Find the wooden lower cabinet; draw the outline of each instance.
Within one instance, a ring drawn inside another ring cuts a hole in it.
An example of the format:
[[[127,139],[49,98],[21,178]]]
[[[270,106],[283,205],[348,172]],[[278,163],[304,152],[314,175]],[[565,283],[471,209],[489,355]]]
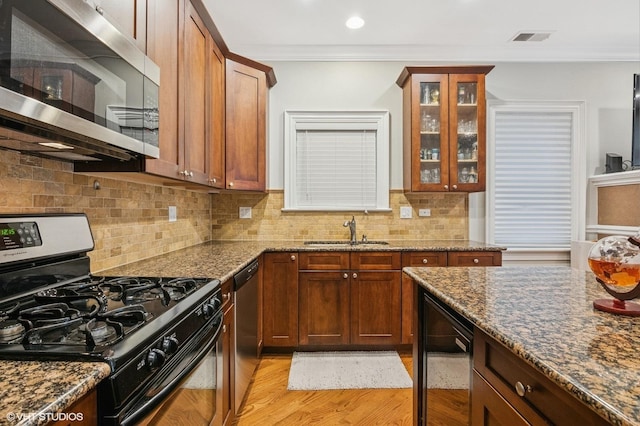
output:
[[[347,272],[331,271],[327,272],[300,272],[299,277],[299,344],[315,346],[328,345],[346,345],[350,343],[350,309],[349,305],[350,281]]]
[[[471,406],[472,414],[471,413],[473,426],[479,425],[492,426],[525,426],[533,424],[525,419],[490,385],[474,370],[472,378],[472,402]],[[536,420],[542,422],[541,417]]]
[[[536,370],[504,346],[477,328],[474,332],[473,355],[474,373],[472,377],[472,425],[479,425],[568,425],[605,425],[609,424],[588,407],[540,372]]]
[[[222,336],[222,390],[223,394],[221,399],[222,401],[221,413],[222,425],[231,425],[234,419],[235,403],[234,373],[235,369],[234,340],[234,303],[229,303],[224,312]]]
[[[358,345],[395,345],[400,344],[401,328],[401,271],[359,271],[352,273],[350,285],[351,321],[351,343]]]
[[[61,420],[49,423],[50,426],[86,426],[98,424],[97,407],[97,393],[95,389],[93,389],[79,399],[70,406],[63,410],[63,413],[67,414],[82,415],[82,420],[75,418],[67,420]]]
[[[222,285],[222,309],[224,313],[222,319],[222,350],[217,353],[222,352],[221,360],[218,361],[218,371],[222,376],[222,397],[217,399],[221,404],[220,414],[216,412],[216,418],[220,417],[220,421],[217,421],[213,424],[222,425],[229,425],[233,423],[235,408],[235,353],[234,346],[235,326],[233,318],[234,312],[233,287],[233,280],[227,280]]]
[[[456,252],[438,251],[363,251],[359,252],[321,251],[302,251],[298,252],[272,252],[263,254],[263,330],[265,347],[294,348],[298,346],[365,345],[377,346],[410,345],[413,341],[412,315],[414,302],[412,279],[400,272],[403,267],[446,266],[501,266],[501,252],[483,251]]]
[[[401,320],[401,257],[400,252],[330,252],[300,253],[300,265],[309,269],[301,271],[299,275],[299,344],[312,346],[335,345],[396,345],[400,343]]]
[[[413,315],[415,299],[413,292],[414,287],[413,280],[403,273],[402,278],[402,288],[401,292],[402,296],[401,307],[402,317],[401,322],[402,326],[401,333],[401,344],[413,344]],[[417,252],[402,252],[402,267],[426,267],[447,266],[447,252],[443,251],[421,251]]]
[[[275,253],[264,253],[262,266],[263,280],[262,296],[263,300],[263,331],[264,347],[296,347],[298,343],[298,252]]]

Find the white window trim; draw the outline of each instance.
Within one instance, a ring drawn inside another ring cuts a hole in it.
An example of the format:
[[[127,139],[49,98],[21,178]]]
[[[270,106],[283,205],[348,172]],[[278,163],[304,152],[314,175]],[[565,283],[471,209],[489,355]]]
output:
[[[390,178],[389,163],[389,143],[390,139],[389,118],[389,111],[373,110],[371,111],[284,111],[284,118],[284,169],[284,207],[281,211],[354,211],[353,209],[335,208],[330,207],[314,209],[294,207],[296,180],[296,131],[302,128],[306,129],[367,130],[375,129],[377,140],[381,142],[376,144],[377,177],[376,175],[377,207],[361,210],[369,212],[376,211],[391,211],[389,204],[389,182]]]
[[[586,231],[586,204],[587,174],[586,169],[587,157],[585,131],[585,101],[533,101],[489,100],[487,104],[487,156],[486,163],[487,167],[486,216],[486,233],[485,238],[488,243],[494,243],[495,191],[495,124],[496,114],[500,112],[557,112],[570,113],[572,117],[571,172],[572,197],[571,202],[571,241],[584,241]],[[543,262],[569,260],[569,250],[544,250],[510,249],[502,255],[504,260]]]

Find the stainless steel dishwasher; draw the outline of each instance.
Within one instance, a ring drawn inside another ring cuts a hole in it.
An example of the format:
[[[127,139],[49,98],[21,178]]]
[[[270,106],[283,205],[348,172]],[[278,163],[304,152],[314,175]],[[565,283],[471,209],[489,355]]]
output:
[[[237,414],[259,360],[258,355],[258,298],[259,262],[255,260],[241,271],[234,276],[235,320],[235,410]]]

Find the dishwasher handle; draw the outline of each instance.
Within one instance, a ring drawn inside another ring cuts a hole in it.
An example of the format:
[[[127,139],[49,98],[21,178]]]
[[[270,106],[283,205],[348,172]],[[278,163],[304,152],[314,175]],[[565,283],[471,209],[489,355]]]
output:
[[[234,290],[236,291],[253,278],[259,269],[259,263],[257,259],[256,259],[243,269],[234,276]]]

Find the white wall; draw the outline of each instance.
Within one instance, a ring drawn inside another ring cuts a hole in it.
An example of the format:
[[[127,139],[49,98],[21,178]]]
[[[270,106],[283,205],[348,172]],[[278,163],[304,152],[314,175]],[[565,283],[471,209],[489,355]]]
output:
[[[391,112],[391,144],[390,155],[391,189],[402,189],[402,90],[394,83],[405,65],[419,65],[418,63],[382,62],[271,62],[279,83],[270,90],[268,145],[268,188],[282,190],[284,173],[283,164],[283,114],[285,110],[330,110],[385,109]],[[587,161],[587,175],[603,173],[605,152],[617,152],[626,160],[631,159],[632,73],[640,73],[640,63],[498,63],[486,79],[487,97],[505,100],[555,100],[586,101],[586,117],[587,157],[578,161]],[[478,225],[484,220],[484,204],[480,201],[481,193],[470,196],[470,239],[483,240],[484,234]],[[589,205],[584,215],[592,214],[594,206]]]

